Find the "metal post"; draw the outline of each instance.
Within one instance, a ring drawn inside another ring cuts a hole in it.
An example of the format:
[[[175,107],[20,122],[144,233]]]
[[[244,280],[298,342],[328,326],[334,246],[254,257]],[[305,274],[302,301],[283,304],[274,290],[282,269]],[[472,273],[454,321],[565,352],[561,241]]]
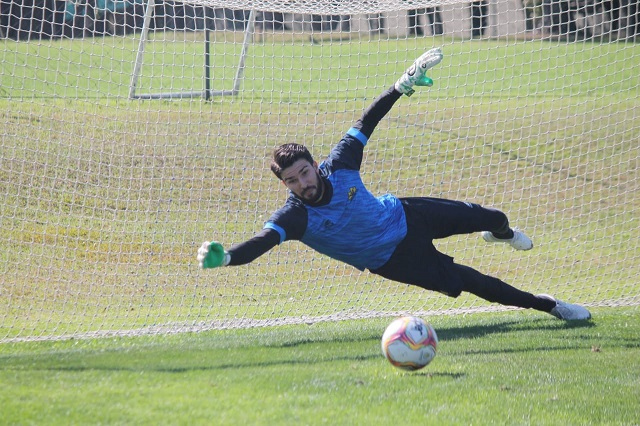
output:
[[[205,46],[204,77],[205,81],[204,82],[204,94],[205,100],[209,101],[211,96],[210,91],[210,49],[209,30],[206,26],[206,21],[205,24],[205,28],[204,32],[205,40]]]
[[[130,84],[129,98],[132,99],[136,97],[135,92],[143,61],[144,50],[150,26],[151,18],[155,5],[155,0],[148,0],[147,6],[145,12],[142,30],[135,63]]]

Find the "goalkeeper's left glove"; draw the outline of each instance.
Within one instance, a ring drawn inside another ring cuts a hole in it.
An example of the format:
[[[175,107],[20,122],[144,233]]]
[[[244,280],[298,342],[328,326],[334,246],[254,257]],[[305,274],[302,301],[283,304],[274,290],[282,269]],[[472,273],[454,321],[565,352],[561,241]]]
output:
[[[442,50],[439,48],[435,48],[426,52],[418,58],[414,62],[397,81],[394,86],[398,92],[405,94],[406,96],[410,96],[416,91],[412,88],[415,86],[424,86],[429,87],[433,85],[433,80],[426,75],[426,71],[440,63],[443,57]]]
[[[197,259],[200,267],[204,269],[219,267],[228,265],[230,261],[230,255],[219,242],[211,242],[205,241],[198,250]]]

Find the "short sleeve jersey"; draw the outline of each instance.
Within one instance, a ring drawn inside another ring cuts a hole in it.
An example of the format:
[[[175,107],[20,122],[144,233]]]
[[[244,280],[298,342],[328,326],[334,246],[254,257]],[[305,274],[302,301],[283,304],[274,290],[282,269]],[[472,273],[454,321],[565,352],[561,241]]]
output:
[[[325,193],[323,200],[330,199],[315,206],[304,202],[292,193],[283,207],[276,211],[265,224],[264,228],[276,230],[280,235],[280,243],[289,240],[298,240],[317,251],[330,257],[344,262],[362,270],[366,269],[373,270],[379,268],[387,262],[397,246],[406,236],[407,228],[404,210],[398,198],[389,194],[376,197],[367,190],[362,181],[360,173],[364,147],[368,141],[367,137],[356,128],[351,128],[319,166],[320,174],[325,183]]]

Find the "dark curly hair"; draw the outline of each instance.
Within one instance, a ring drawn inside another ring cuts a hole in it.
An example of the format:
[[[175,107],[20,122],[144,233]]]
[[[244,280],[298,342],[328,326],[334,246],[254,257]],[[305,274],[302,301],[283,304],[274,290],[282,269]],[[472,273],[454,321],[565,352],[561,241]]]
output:
[[[294,143],[288,143],[280,146],[273,151],[273,159],[270,168],[273,173],[282,181],[281,175],[283,170],[292,165],[297,161],[301,159],[305,159],[312,165],[314,161],[312,155],[305,146]]]

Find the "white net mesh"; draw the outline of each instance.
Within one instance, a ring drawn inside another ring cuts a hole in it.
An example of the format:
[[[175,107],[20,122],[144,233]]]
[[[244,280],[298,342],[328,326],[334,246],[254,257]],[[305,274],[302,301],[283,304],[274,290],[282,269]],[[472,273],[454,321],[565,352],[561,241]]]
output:
[[[55,5],[34,11],[28,21],[17,8],[3,9],[0,78],[0,191],[0,341],[174,332],[415,313],[448,313],[503,309],[467,295],[454,299],[387,281],[320,256],[298,243],[285,243],[248,266],[199,271],[194,255],[202,240],[216,239],[227,247],[253,236],[288,194],[267,168],[272,149],[285,141],[303,142],[321,160],[379,92],[391,85],[417,56],[432,46],[442,46],[446,59],[431,73],[436,85],[399,101],[374,134],[366,150],[362,177],[374,194],[389,192],[402,196],[438,196],[500,207],[533,238],[537,248],[525,254],[486,244],[475,235],[438,242],[440,248],[460,261],[531,292],[546,292],[590,307],[640,304],[638,227],[640,135],[640,52],[636,43],[637,11],[626,3],[615,14],[591,4],[573,8],[569,18],[558,13],[559,2],[489,2],[475,21],[467,2],[249,2],[157,3],[150,17],[146,42],[140,45],[146,2],[67,3],[64,10]],[[133,70],[142,45],[144,50],[136,86],[138,93],[180,93],[202,91],[209,71],[211,90],[228,90],[238,72],[242,49],[247,48],[237,96],[147,101],[129,99]],[[256,9],[254,32],[245,44],[251,9]],[[209,32],[209,64],[205,67],[205,27]]]

